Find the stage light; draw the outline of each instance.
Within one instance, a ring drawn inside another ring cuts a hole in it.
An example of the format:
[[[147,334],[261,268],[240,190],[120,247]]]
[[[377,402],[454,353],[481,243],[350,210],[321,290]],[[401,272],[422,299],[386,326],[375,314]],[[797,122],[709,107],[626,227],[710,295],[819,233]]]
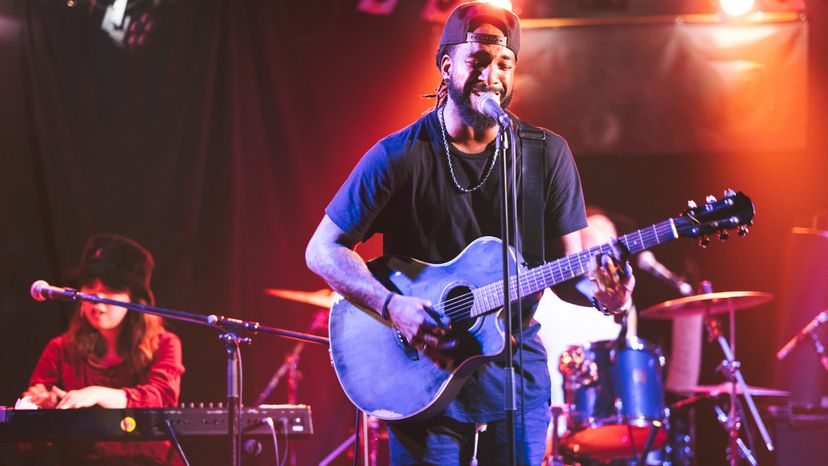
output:
[[[130,23],[126,33],[124,37],[123,44],[127,49],[134,49],[141,46],[145,43],[147,36],[154,27],[154,22],[149,12],[144,12]]]
[[[509,0],[480,0],[484,3],[488,3],[497,6],[501,8],[510,10],[511,11],[513,7],[512,2]]]
[[[444,23],[448,16],[456,6],[460,4],[462,0],[427,0],[427,1],[421,12],[421,17],[427,21],[437,23]]]
[[[128,0],[115,0],[111,5],[107,6],[101,24],[101,29],[109,34],[113,41],[118,45],[122,45],[126,30],[129,25],[130,17],[125,15]]]
[[[720,0],[720,7],[723,13],[729,16],[734,17],[744,16],[745,15],[753,10],[755,6],[755,0]]]
[[[174,0],[115,0],[110,4],[106,5],[97,1],[91,5],[95,8],[105,9],[101,25],[101,29],[106,32],[117,46],[133,51],[145,44],[150,33],[155,27],[155,15],[163,3],[169,3]]]
[[[421,13],[421,17],[426,21],[438,23],[444,23],[451,12],[459,5],[463,3],[468,3],[468,0],[428,0]],[[477,0],[484,3],[488,3],[520,14],[520,11],[515,11],[512,0]],[[521,2],[517,2],[520,7]]]

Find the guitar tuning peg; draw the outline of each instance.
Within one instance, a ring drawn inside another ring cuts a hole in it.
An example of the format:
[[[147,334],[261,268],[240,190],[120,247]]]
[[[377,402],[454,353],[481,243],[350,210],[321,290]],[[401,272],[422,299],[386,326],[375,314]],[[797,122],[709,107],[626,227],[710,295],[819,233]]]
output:
[[[733,189],[729,188],[728,188],[724,190],[724,197],[732,197],[736,195],[736,193]]]
[[[710,242],[710,237],[705,235],[706,236],[703,236],[699,237],[698,242],[699,246],[703,248],[705,248],[709,246]]]
[[[709,204],[717,201],[716,197],[712,195],[707,195],[705,199],[705,202]]]
[[[737,233],[739,237],[746,237],[749,232],[749,228],[745,225],[743,225],[738,228]]]
[[[693,209],[697,208],[698,206],[696,202],[692,200],[688,200],[687,203],[688,208]]]
[[[725,230],[721,230],[718,234],[718,237],[720,241],[726,241],[728,238],[729,240],[729,232]]]

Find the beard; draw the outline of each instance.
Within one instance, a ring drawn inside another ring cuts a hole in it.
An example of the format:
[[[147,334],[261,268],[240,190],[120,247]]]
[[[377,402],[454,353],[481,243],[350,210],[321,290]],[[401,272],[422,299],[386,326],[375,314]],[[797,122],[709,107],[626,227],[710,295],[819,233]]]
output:
[[[450,77],[447,88],[449,97],[454,103],[464,124],[474,129],[483,130],[491,128],[497,125],[496,121],[488,116],[480,113],[472,106],[471,99],[471,95],[474,91],[480,94],[487,92],[499,93],[503,96],[505,89],[494,87],[489,87],[474,83],[470,83],[463,86],[459,85]],[[501,108],[506,109],[511,101],[512,96],[510,92],[501,102]]]

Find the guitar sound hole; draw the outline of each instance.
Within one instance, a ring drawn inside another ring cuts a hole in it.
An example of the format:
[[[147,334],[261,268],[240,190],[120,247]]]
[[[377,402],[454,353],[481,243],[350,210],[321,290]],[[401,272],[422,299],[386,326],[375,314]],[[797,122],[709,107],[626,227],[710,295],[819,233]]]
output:
[[[446,293],[444,301],[444,313],[451,319],[453,327],[458,330],[466,330],[474,324],[474,320],[468,318],[474,301],[471,290],[468,286],[462,285],[451,289]]]

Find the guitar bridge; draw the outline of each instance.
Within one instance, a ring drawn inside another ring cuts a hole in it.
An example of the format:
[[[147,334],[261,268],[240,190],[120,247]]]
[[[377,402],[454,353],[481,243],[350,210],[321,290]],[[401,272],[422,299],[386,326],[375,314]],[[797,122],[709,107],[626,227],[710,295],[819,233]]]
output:
[[[396,340],[398,345],[409,359],[413,361],[419,360],[419,352],[407,342],[398,329],[394,328],[394,331],[396,335]]]

